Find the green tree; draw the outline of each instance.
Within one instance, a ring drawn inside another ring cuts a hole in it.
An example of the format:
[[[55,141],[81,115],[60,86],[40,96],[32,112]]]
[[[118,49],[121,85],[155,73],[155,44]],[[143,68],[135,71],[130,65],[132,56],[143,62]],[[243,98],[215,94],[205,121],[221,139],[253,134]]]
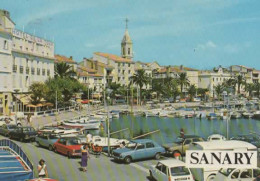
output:
[[[140,90],[139,95],[140,99],[140,103],[141,101],[141,97],[140,95],[142,95],[142,90],[143,86],[149,84],[150,80],[150,78],[145,72],[143,69],[139,69],[131,78],[132,82],[135,84],[139,86]]]
[[[196,88],[194,84],[193,84],[191,85],[190,85],[188,89],[188,93],[190,98],[190,101],[194,101],[193,100],[196,94]]]
[[[255,88],[255,84],[251,83],[247,83],[246,85],[245,83],[245,91],[247,91],[249,95],[249,97],[252,97],[252,94]]]
[[[39,82],[35,82],[31,84],[29,88],[29,93],[30,91],[31,96],[30,96],[32,101],[31,103],[35,105],[41,102],[43,98],[47,95],[48,89],[48,87],[43,83]]]
[[[74,72],[73,67],[64,62],[59,63],[55,64],[55,70],[54,74],[55,72],[55,77],[66,78],[70,77],[71,78],[76,75],[75,70]]]
[[[188,79],[186,73],[181,73],[180,75],[179,73],[179,78],[177,79],[178,81],[179,86],[180,84],[181,90],[182,98],[184,96],[183,91],[184,86],[189,86],[190,84]]]
[[[246,81],[245,80],[243,76],[242,75],[238,75],[235,79],[235,82],[238,88],[238,94],[240,94],[241,85],[244,85]]]
[[[257,83],[254,83],[254,89],[256,92],[257,97],[260,98],[260,83],[259,82],[255,82]]]
[[[56,96],[56,91],[57,93],[57,97],[59,105],[65,106],[70,105],[70,102],[69,102],[73,96],[77,93],[86,91],[86,87],[82,84],[76,80],[74,80],[70,78],[61,78],[57,77],[57,78],[48,79],[46,82],[46,86],[47,85],[49,89],[47,95],[45,99],[54,104],[55,104]]]
[[[197,90],[197,94],[202,98],[200,99],[205,100],[206,94],[206,93],[210,91],[206,88],[199,88]]]
[[[218,100],[220,100],[221,95],[223,91],[223,86],[220,84],[218,84],[218,85],[214,87],[215,92],[217,95]]]

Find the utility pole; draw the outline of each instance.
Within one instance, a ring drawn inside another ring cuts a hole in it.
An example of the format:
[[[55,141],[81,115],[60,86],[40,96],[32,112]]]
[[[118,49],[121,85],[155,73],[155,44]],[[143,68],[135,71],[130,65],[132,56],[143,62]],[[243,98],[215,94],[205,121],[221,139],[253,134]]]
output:
[[[58,104],[57,97],[57,89],[56,92],[56,102],[55,100],[56,108],[56,112],[58,112],[58,107],[57,102]]]
[[[108,143],[108,157],[110,157],[110,124],[109,115],[109,111],[108,104],[106,100],[106,81],[104,84],[104,105],[106,109],[107,107],[107,129]]]

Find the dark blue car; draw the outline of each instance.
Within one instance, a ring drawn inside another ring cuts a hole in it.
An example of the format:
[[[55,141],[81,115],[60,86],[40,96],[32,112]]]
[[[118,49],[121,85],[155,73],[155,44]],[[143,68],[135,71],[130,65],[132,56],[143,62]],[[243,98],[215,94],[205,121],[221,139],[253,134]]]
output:
[[[146,159],[151,158],[160,159],[161,155],[165,153],[165,149],[155,142],[151,140],[147,139],[139,139],[137,140],[133,140],[124,148],[117,149],[112,151],[112,157],[116,160],[120,160],[126,162],[124,163],[129,163],[134,160]]]

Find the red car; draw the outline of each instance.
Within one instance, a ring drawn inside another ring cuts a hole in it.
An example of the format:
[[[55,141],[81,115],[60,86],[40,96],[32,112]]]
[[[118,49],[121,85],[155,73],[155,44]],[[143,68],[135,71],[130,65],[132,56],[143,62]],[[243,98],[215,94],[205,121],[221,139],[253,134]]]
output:
[[[81,147],[82,145],[80,139],[79,139],[75,137],[63,137],[59,139],[55,142],[53,146],[53,150],[56,152],[58,152],[64,155],[67,155],[69,159],[70,158],[76,156],[81,156]]]

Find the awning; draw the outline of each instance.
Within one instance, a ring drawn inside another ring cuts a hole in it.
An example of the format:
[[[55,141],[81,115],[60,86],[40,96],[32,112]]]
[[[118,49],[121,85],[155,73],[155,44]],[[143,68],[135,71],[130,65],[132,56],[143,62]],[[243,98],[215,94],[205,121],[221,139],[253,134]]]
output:
[[[15,97],[25,105],[30,104],[31,100],[30,94],[14,94],[14,98]]]

